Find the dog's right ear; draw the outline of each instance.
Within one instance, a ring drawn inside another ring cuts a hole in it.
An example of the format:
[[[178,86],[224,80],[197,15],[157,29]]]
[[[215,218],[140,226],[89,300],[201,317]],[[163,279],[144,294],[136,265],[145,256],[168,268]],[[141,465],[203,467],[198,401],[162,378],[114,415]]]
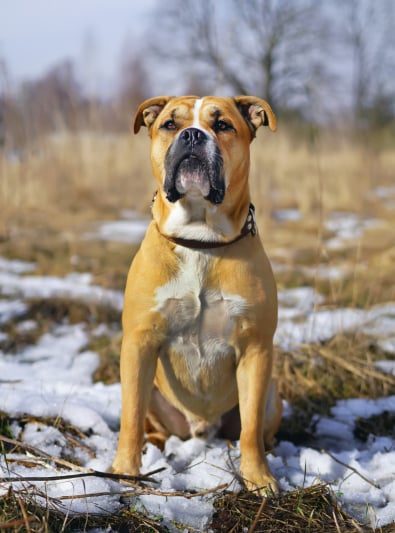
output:
[[[139,107],[136,113],[134,121],[134,134],[139,133],[138,132],[142,126],[146,126],[150,129],[153,124],[160,113],[164,107],[172,97],[170,96],[159,96],[147,100],[142,103]]]

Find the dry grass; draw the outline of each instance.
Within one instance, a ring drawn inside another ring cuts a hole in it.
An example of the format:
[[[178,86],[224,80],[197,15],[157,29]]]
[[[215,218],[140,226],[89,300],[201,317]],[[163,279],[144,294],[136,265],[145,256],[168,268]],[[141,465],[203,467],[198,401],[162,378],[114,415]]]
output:
[[[348,210],[365,213],[371,207],[370,194],[371,189],[383,183],[391,183],[395,164],[395,151],[389,149],[378,151],[363,144],[356,143],[339,132],[326,132],[318,133],[310,140],[305,137],[290,137],[288,133],[280,129],[274,136],[262,130],[252,145],[252,160],[251,183],[258,212],[263,216],[267,216],[274,209],[281,207],[291,207],[300,209],[304,216],[308,217],[322,211],[327,212],[334,210]]]
[[[129,498],[136,494],[157,494],[156,490],[146,485],[145,480],[127,480],[131,487],[124,486],[119,494],[123,504],[118,512],[111,514],[68,514],[65,507],[70,496],[53,498],[32,483],[91,476],[110,477],[111,474],[91,471],[72,463],[64,458],[52,457],[38,449],[6,436],[0,438],[1,443],[7,451],[19,454],[11,459],[27,467],[45,463],[58,465],[63,471],[56,475],[23,477],[23,486],[19,483],[22,478],[15,478],[18,482],[18,488],[9,490],[0,500],[0,530],[17,532],[26,531],[48,533],[52,531],[88,531],[93,528],[115,531],[140,531],[163,532],[168,531],[161,523],[160,517],[147,517],[137,512],[130,504]],[[269,532],[299,533],[324,531],[328,533],[347,532],[368,532],[373,530],[362,526],[339,507],[336,496],[326,484],[317,484],[311,487],[302,488],[276,496],[269,495],[265,501],[251,493],[244,492],[237,494],[225,491],[226,486],[221,486],[202,493],[182,493],[187,499],[209,494],[213,498],[215,511],[209,528],[215,532]],[[17,421],[20,426],[30,422],[55,426],[74,447],[84,446],[81,441],[84,436],[81,431],[60,418],[54,420],[42,418],[22,417],[11,419],[4,413],[0,413],[0,434],[8,433],[11,422]],[[92,498],[96,495],[82,494],[74,494],[72,498]],[[384,533],[392,531],[390,526],[375,531]],[[171,498],[181,493],[160,493]],[[172,524],[181,531],[186,528],[181,524]],[[70,474],[70,469],[78,471]],[[391,425],[391,419],[385,422]],[[370,422],[377,424],[377,419]]]
[[[282,397],[287,399],[293,407],[293,416],[283,421],[278,438],[301,444],[311,443],[313,430],[312,423],[314,415],[329,416],[331,407],[340,399],[361,398],[379,398],[395,394],[395,377],[380,371],[375,367],[375,360],[385,358],[385,354],[377,354],[369,338],[358,334],[338,334],[326,343],[318,345],[307,345],[296,352],[287,352],[279,351],[275,363],[275,371]],[[381,435],[380,428],[385,428],[386,434],[390,436],[391,431],[384,414],[383,420],[374,428],[370,422],[366,422],[366,427],[371,427],[373,435]]]
[[[148,213],[150,201],[156,185],[150,169],[148,136],[144,130],[139,136],[123,135],[103,136],[96,132],[68,133],[38,140],[16,158],[0,152],[0,251],[3,255],[38,261],[39,272],[61,274],[77,269],[93,271],[102,284],[122,288],[127,268],[135,250],[115,243],[99,243],[82,240],[81,236],[97,221],[118,218],[121,210],[126,208]],[[347,261],[357,264],[363,262],[367,253],[378,275],[375,280],[375,287],[385,278],[385,287],[393,280],[395,245],[392,228],[395,221],[394,210],[386,210],[381,202],[371,194],[372,187],[390,183],[395,171],[395,151],[390,148],[379,150],[355,143],[338,133],[317,133],[311,142],[307,137],[293,138],[281,126],[278,133],[272,134],[265,130],[260,131],[252,146],[251,188],[263,239],[272,259],[282,252],[281,262],[288,262],[295,272],[301,264],[315,264],[322,261],[332,262],[345,254]],[[323,217],[333,209],[346,209],[360,214],[379,215],[387,224],[385,231],[381,228],[379,233],[372,229],[364,242],[363,250],[352,247],[348,252],[328,252],[323,245],[324,230]],[[277,208],[300,208],[304,219],[295,223],[278,224],[272,215]],[[299,281],[294,273],[291,278],[279,274],[279,282],[289,286]],[[332,291],[337,302],[345,291],[335,285],[326,289]],[[358,276],[354,280],[354,293],[362,294],[356,280],[366,287],[366,281]]]
[[[323,531],[329,533],[366,531],[340,509],[336,502],[336,498],[325,485],[317,485],[311,488],[288,493],[280,498],[269,499],[263,508],[262,500],[249,493],[235,494],[217,493],[215,505],[216,509],[210,529],[215,532],[257,532],[311,533]],[[158,520],[146,517],[130,509],[125,509],[115,514],[66,515],[48,502],[46,507],[37,505],[35,498],[44,496],[36,489],[30,487],[19,490],[9,490],[7,495],[0,500],[0,530],[12,532],[33,532],[37,533],[87,531],[96,528],[102,531],[127,531],[156,532],[160,533],[168,531]],[[178,524],[180,530],[185,530],[182,524]]]
[[[352,532],[363,532],[361,526],[342,511],[337,504],[335,496],[325,484],[319,484],[312,487],[286,493],[278,498],[270,498],[267,502],[249,493],[234,495],[226,495],[217,499],[215,504],[217,509],[213,521],[214,532],[239,532],[244,531],[252,532],[276,533],[280,531],[286,533],[319,533],[323,531],[327,533]]]
[[[154,476],[154,472],[141,479],[128,479],[119,494],[122,505],[118,512],[110,514],[103,512],[99,514],[67,513],[67,503],[70,498],[92,498],[105,494],[78,494],[54,498],[45,493],[45,488],[39,488],[34,482],[51,482],[62,479],[73,479],[89,476],[109,477],[114,475],[89,470],[63,457],[53,457],[38,449],[8,436],[10,424],[16,422],[21,426],[31,423],[56,427],[73,448],[84,447],[85,451],[91,452],[83,443],[84,434],[77,428],[66,422],[60,417],[53,419],[21,416],[12,418],[0,411],[0,444],[5,452],[17,454],[7,460],[19,463],[26,467],[33,467],[39,464],[56,465],[63,470],[56,474],[12,479],[19,482],[16,489],[11,488],[0,500],[0,530],[17,532],[26,531],[48,533],[52,531],[88,531],[93,528],[115,531],[140,531],[163,532],[168,530],[161,524],[160,517],[147,517],[132,508],[129,500],[137,494],[158,494],[156,490],[145,483],[148,478]],[[265,501],[251,493],[243,492],[238,494],[226,491],[225,485],[200,493],[181,493],[187,498],[194,498],[203,495],[213,497],[215,511],[209,528],[215,532],[274,532],[281,531],[285,533],[326,532],[367,532],[372,530],[360,525],[339,507],[336,496],[326,484],[319,484],[284,493],[279,496],[269,495]],[[182,495],[178,492],[159,493],[169,498]],[[376,531],[389,533],[391,528],[383,528]],[[181,524],[174,524],[180,531],[186,528]]]
[[[68,533],[78,531],[110,531],[163,532],[168,531],[154,520],[129,510],[110,515],[100,514],[85,514],[67,515],[61,510],[48,505],[44,507],[37,504],[37,497],[45,498],[45,494],[31,487],[15,491],[10,489],[5,497],[0,498],[0,531],[5,531],[11,533]]]
[[[65,230],[71,221],[88,221],[96,218],[98,214],[113,216],[123,207],[147,211],[152,193],[156,186],[150,170],[148,138],[145,131],[132,138],[130,134],[105,136],[96,132],[64,133],[38,140],[17,157],[7,157],[4,152],[0,157],[0,230],[4,237],[32,217],[34,222],[48,222]],[[258,214],[264,219],[275,209],[281,207],[297,207],[307,216],[314,214],[319,210],[344,209],[363,212],[370,205],[369,194],[372,186],[390,182],[395,166],[395,152],[390,149],[378,151],[343,138],[338,132],[317,134],[312,142],[306,138],[295,140],[282,128],[274,136],[262,130],[252,145],[251,187]],[[55,217],[56,221],[48,221],[48,217]]]
[[[132,208],[144,197],[145,188],[147,141],[143,136],[135,138],[132,143],[129,134],[105,136],[95,132],[64,133],[40,139],[17,157],[2,158],[1,175],[1,196],[5,206],[12,208],[42,209],[78,212],[78,208],[90,206],[92,210],[113,208],[119,206],[119,199],[124,198],[122,204],[126,206],[125,198]]]

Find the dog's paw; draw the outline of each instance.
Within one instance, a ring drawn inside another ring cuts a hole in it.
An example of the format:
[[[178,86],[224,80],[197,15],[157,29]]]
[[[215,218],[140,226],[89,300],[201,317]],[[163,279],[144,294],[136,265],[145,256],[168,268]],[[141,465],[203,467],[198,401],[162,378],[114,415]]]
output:
[[[278,495],[279,491],[277,482],[273,476],[266,469],[257,469],[247,472],[242,470],[242,475],[245,486],[247,490],[255,493],[264,498],[269,498]]]
[[[124,457],[117,454],[109,471],[116,474],[125,475],[123,474],[134,476],[138,476],[140,472],[140,460],[137,463],[131,460],[130,457]]]

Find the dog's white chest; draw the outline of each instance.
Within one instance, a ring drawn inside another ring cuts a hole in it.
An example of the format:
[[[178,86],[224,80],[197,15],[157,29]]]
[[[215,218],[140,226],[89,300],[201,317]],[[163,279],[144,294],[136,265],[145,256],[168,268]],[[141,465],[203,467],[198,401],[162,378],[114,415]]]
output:
[[[168,328],[169,344],[175,352],[185,359],[190,373],[195,374],[200,369],[214,366],[218,358],[233,356],[233,349],[229,341],[234,328],[236,319],[244,314],[247,307],[247,303],[244,298],[236,294],[227,294],[222,291],[221,287],[211,288],[206,285],[207,274],[213,259],[212,254],[176,247],[180,262],[179,272],[165,285],[157,289],[155,297],[156,303],[154,310],[159,311],[165,315],[168,321]]]

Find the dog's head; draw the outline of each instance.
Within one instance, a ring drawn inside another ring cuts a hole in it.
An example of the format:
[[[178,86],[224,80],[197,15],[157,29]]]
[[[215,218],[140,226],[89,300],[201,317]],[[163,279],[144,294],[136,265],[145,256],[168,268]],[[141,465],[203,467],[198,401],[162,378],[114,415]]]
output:
[[[173,97],[163,96],[150,99],[142,103],[138,109],[134,123],[134,133],[138,132],[141,126],[146,126],[152,139],[151,156],[153,171],[167,200],[172,204],[186,196],[190,201],[203,199],[213,205],[221,204],[228,189],[240,185],[245,185],[244,180],[247,180],[249,168],[249,145],[253,138],[258,127],[267,125],[273,132],[276,128],[276,120],[273,112],[268,103],[261,99],[250,96],[239,96],[232,98],[224,98],[208,96],[203,98],[195,96]]]

